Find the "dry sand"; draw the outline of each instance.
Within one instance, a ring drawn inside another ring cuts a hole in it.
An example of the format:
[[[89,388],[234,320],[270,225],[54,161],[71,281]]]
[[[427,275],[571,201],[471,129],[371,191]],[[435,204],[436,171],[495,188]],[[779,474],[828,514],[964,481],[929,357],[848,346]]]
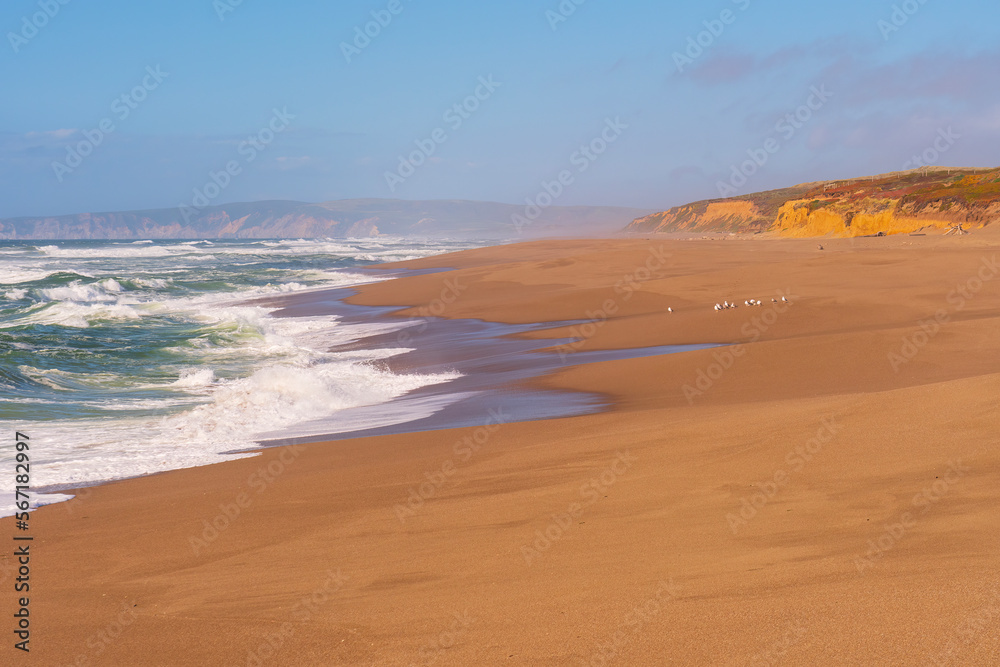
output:
[[[579,349],[713,342],[744,343],[737,347],[574,367],[542,380],[545,385],[599,392],[614,398],[613,411],[585,417],[354,440],[269,451],[260,457],[107,485],[69,503],[43,508],[33,517],[32,658],[17,664],[204,665],[604,665],[887,665],[1000,663],[1000,463],[996,398],[1000,389],[1000,288],[998,236],[979,234],[962,238],[910,237],[817,241],[728,240],[724,241],[622,240],[530,242],[410,262],[409,267],[449,266],[457,270],[366,286],[354,303],[427,307],[447,317],[522,322],[597,318]],[[205,525],[241,499],[246,505],[214,539],[193,547]],[[713,312],[715,301],[760,298],[765,306]],[[403,513],[408,496],[423,493],[422,505]],[[460,295],[453,302],[444,281],[458,281]],[[778,308],[769,301],[783,292],[793,304]],[[920,330],[936,313],[946,322]],[[9,558],[0,564],[9,591]],[[461,439],[479,438],[476,452]]]

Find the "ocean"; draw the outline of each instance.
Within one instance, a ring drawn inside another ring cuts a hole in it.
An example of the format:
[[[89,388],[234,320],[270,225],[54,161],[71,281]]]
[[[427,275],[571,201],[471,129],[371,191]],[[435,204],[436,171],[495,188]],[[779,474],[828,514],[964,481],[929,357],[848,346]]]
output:
[[[448,382],[460,376],[456,371],[393,373],[380,360],[403,353],[405,348],[329,352],[330,347],[408,326],[406,322],[343,323],[337,316],[274,318],[270,308],[245,303],[252,299],[321,288],[345,287],[381,279],[360,269],[378,263],[410,259],[486,245],[490,242],[381,238],[364,240],[88,241],[0,242],[0,421],[6,425],[0,447],[4,460],[13,461],[15,430],[30,436],[32,483],[34,506],[67,498],[58,489],[213,463],[234,458],[233,450],[252,448],[260,436],[367,406],[378,406],[421,387]],[[13,514],[13,472],[0,477],[0,515]]]

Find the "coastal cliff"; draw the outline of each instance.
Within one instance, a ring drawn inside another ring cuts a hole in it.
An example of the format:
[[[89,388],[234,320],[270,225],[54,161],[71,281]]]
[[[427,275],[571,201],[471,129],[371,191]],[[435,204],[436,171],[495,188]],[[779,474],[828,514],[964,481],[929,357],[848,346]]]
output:
[[[926,228],[947,229],[960,225],[967,229],[980,228],[1000,219],[1000,170],[933,168],[850,180],[809,183],[787,188],[722,199],[700,201],[635,219],[624,231],[636,233],[665,232],[691,232],[770,233],[786,237],[834,236],[844,237],[886,234],[912,233]]]
[[[525,205],[455,200],[424,201],[369,199],[353,199],[314,204],[294,201],[268,201],[226,204],[201,208],[182,206],[174,208],[102,213],[85,213],[57,216],[0,219],[0,239],[189,239],[208,238],[239,239],[279,238],[353,238],[385,235],[458,238],[514,238],[518,237],[604,235],[618,231],[630,220],[649,211],[635,208],[573,206],[550,206],[528,225],[518,226],[514,221],[525,213]]]

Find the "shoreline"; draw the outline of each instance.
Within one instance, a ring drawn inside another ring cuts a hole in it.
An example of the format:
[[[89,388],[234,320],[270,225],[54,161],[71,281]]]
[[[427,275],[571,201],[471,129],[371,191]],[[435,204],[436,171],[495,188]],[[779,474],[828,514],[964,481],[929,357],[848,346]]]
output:
[[[979,272],[1000,245],[984,235],[970,239],[866,239],[862,242],[765,241],[713,243],[633,240],[535,241],[447,255],[451,271],[364,285],[349,302],[376,308],[411,302],[403,317],[432,306],[449,278],[466,286],[440,316],[524,325],[555,320],[593,323],[574,353],[724,340],[743,346],[578,365],[537,380],[550,389],[600,392],[615,401],[608,411],[576,417],[373,437],[268,449],[261,456],[94,487],[86,498],[37,509],[39,597],[33,612],[39,627],[59,628],[60,640],[38,633],[38,657],[68,665],[84,659],[135,664],[351,664],[588,664],[615,657],[623,664],[661,664],[672,655],[694,665],[782,656],[790,662],[895,664],[930,659],[952,646],[964,664],[989,664],[1000,651],[1000,639],[985,631],[955,648],[965,620],[992,604],[996,505],[1000,500],[994,397],[1000,385],[1000,342],[995,338],[1000,284]],[[790,289],[793,306],[764,320],[768,307],[712,313],[714,301],[766,297]],[[980,287],[958,309],[947,296],[975,277]],[[920,325],[943,309],[948,318],[918,346]],[[570,326],[526,335],[537,340],[568,334]],[[441,256],[400,265],[429,269]],[[906,361],[894,369],[889,355],[899,352]],[[99,639],[117,621],[116,639]],[[906,341],[918,347],[907,359]]]
[[[277,297],[260,302],[279,307],[271,316],[284,317],[336,315],[343,324],[406,326],[331,347],[330,352],[370,349],[412,348],[380,362],[392,372],[430,374],[446,372],[461,373],[459,378],[413,390],[386,403],[347,409],[325,419],[285,427],[283,433],[263,434],[258,445],[268,447],[483,425],[503,413],[507,423],[593,414],[610,408],[610,402],[598,393],[551,389],[541,381],[545,376],[576,365],[717,347],[714,343],[599,351],[575,351],[578,339],[570,337],[546,338],[546,331],[575,326],[576,322],[541,322],[524,325],[500,324],[478,319],[447,319],[424,312],[417,317],[397,318],[407,306],[364,307],[347,302],[358,295],[362,286]],[[366,417],[376,422],[411,405],[430,413],[402,421],[356,428],[350,423],[364,424]],[[434,270],[412,270],[398,277],[412,277],[439,273]]]
[[[390,240],[334,243],[327,240],[295,240],[126,244],[102,242],[58,243],[42,247],[16,242],[6,255],[8,300],[3,319],[6,367],[2,382],[11,392],[4,412],[13,425],[39,428],[46,463],[31,480],[40,490],[59,490],[226,460],[216,452],[254,446],[252,434],[322,415],[338,407],[381,401],[419,385],[444,379],[411,377],[396,382],[375,367],[350,362],[378,355],[361,352],[326,356],[320,351],[334,342],[372,333],[363,326],[336,329],[333,318],[279,320],[249,302],[264,296],[382,279],[360,269],[377,261],[412,258],[471,246],[463,243]],[[0,484],[0,515],[14,514],[13,479]],[[64,498],[37,493],[34,503],[43,504]]]

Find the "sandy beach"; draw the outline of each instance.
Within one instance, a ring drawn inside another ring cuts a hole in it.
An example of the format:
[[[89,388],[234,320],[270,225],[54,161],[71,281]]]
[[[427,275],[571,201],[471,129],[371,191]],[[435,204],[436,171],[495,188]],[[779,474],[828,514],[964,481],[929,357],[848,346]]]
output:
[[[1000,391],[1000,235],[987,229],[964,237],[919,236],[820,240],[644,238],[524,242],[401,263],[398,268],[447,270],[363,286],[349,303],[402,308],[393,317],[473,318],[512,324],[574,320],[574,325],[526,334],[535,338],[577,338],[560,352],[713,343],[724,348],[572,366],[533,381],[536,386],[599,393],[613,406],[602,414],[518,423],[484,413],[481,426],[274,448],[257,457],[88,488],[73,501],[41,508],[32,518],[32,648],[29,665],[989,665],[1000,663],[1000,519],[1000,459],[996,397]],[[0,563],[5,589],[17,575],[9,548]],[[725,299],[740,307],[716,313],[712,305]],[[16,534],[12,517],[0,521],[6,535]]]

